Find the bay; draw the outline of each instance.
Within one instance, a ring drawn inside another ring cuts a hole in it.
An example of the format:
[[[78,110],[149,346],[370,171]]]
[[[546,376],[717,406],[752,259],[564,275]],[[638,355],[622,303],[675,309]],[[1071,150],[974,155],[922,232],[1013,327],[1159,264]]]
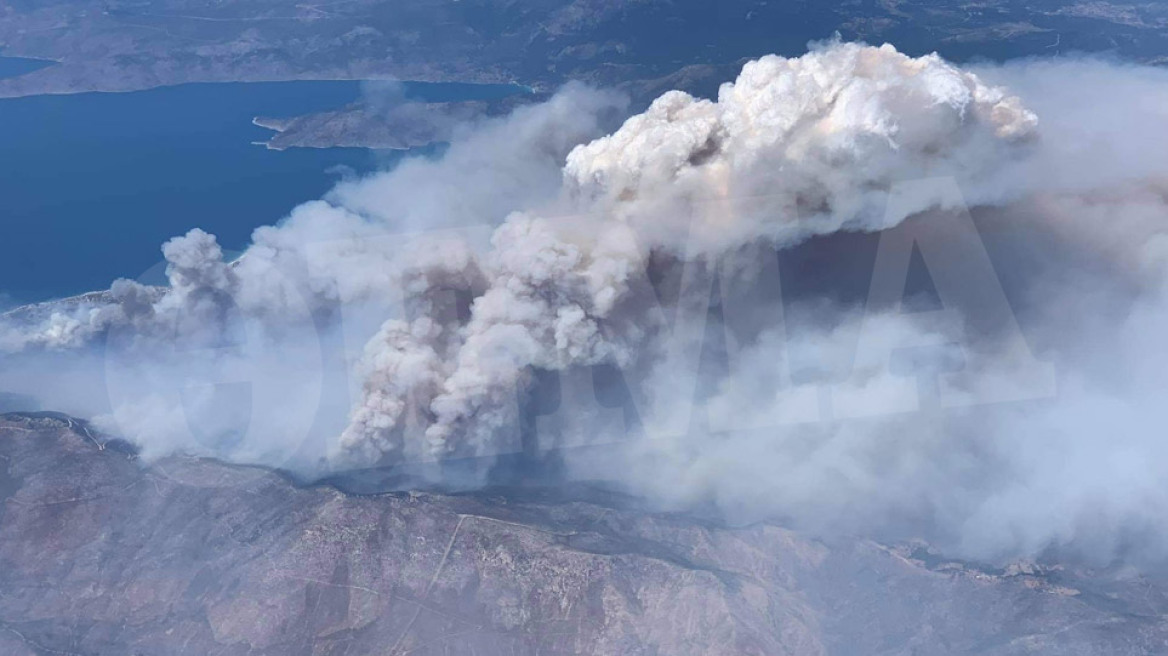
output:
[[[347,148],[270,150],[253,142],[266,140],[272,133],[251,123],[255,116],[287,117],[342,107],[362,96],[361,81],[295,81],[287,82],[189,84],[128,93],[88,93],[0,99],[0,293],[5,304],[40,301],[107,287],[117,277],[135,278],[161,261],[160,244],[196,226],[217,235],[226,250],[242,250],[255,227],[275,223],[301,202],[321,197],[344,174],[367,172],[387,165],[402,154]],[[427,102],[491,99],[515,92],[517,88],[498,85],[403,83],[403,96]]]

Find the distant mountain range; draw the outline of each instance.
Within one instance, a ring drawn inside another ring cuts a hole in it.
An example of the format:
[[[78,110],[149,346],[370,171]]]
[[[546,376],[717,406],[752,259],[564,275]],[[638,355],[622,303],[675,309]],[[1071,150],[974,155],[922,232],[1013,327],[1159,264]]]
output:
[[[741,60],[769,53],[798,54],[809,41],[828,38],[837,31],[843,38],[892,43],[911,55],[936,50],[951,59],[1003,58],[1071,52],[1113,52],[1135,61],[1162,62],[1168,49],[1168,4],[1091,1],[1076,2],[999,0],[853,0],[820,2],[808,0],[457,0],[354,0],[308,3],[289,0],[70,0],[48,3],[31,0],[6,2],[0,25],[0,45],[5,55],[53,60],[59,64],[0,82],[0,96],[99,90],[129,90],[197,81],[390,78],[407,80],[522,83],[544,91],[572,78],[607,85],[655,86],[670,75],[690,90],[710,92]]]

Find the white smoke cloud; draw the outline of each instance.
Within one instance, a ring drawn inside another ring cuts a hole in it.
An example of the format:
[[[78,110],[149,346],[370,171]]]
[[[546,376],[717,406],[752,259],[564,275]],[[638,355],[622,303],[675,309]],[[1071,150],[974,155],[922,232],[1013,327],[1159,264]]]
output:
[[[874,229],[886,226],[880,192],[894,180],[947,173],[975,185],[1002,158],[1009,158],[1033,133],[1037,119],[1015,99],[934,57],[911,59],[886,46],[878,49],[848,44],[821,50],[794,61],[773,56],[747,65],[736,83],[724,86],[717,102],[695,99],[681,92],[668,93],[613,134],[572,150],[564,170],[567,194],[589,212],[585,229],[558,230],[554,222],[524,214],[514,215],[496,232],[490,257],[487,290],[477,298],[452,365],[435,395],[401,388],[399,394],[420,399],[433,415],[425,437],[436,455],[493,453],[498,447],[489,443],[514,422],[514,388],[532,368],[555,370],[605,363],[627,366],[640,348],[641,331],[625,329],[641,317],[629,316],[630,272],[643,271],[651,253],[666,251],[682,257],[719,259],[740,245],[761,240],[787,245],[842,229]],[[762,200],[749,208],[728,207],[715,201],[736,196]],[[383,402],[384,388],[372,391]]]
[[[989,86],[933,55],[913,60],[889,46],[875,48],[843,43],[793,60],[772,55],[746,65],[737,81],[722,87],[717,102],[695,99],[681,92],[666,93],[644,114],[631,118],[617,133],[572,151],[564,170],[569,187],[583,195],[599,198],[639,224],[667,223],[654,238],[668,244],[667,238],[688,230],[691,242],[714,253],[763,237],[794,244],[812,235],[877,227],[871,221],[882,216],[889,181],[945,175],[957,176],[976,200],[993,192],[980,186],[985,178],[1020,152],[1024,141],[1035,134],[1036,117],[1003,89]],[[670,215],[660,211],[662,205],[679,197],[762,199],[756,208],[716,208],[692,223],[669,225]]]
[[[439,159],[409,159],[390,171],[340,185],[324,199],[301,206],[279,225],[259,229],[243,257],[228,262],[212,236],[195,230],[164,245],[169,285],[165,292],[122,280],[105,295],[66,305],[15,311],[0,322],[0,352],[9,353],[0,386],[86,411],[75,386],[58,400],[36,372],[52,353],[85,352],[109,337],[107,391],[88,408],[102,426],[141,445],[147,458],[179,449],[321,473],[336,469],[468,457],[486,458],[523,450],[527,393],[544,372],[621,371],[637,421],[623,429],[596,418],[597,399],[561,395],[561,423],[596,449],[558,453],[569,475],[606,480],[679,507],[711,503],[736,520],[776,518],[821,530],[926,536],[970,555],[997,558],[1067,546],[1104,560],[1122,555],[1167,556],[1168,537],[1154,519],[1168,510],[1168,488],[1156,480],[1166,456],[1158,440],[1168,351],[1159,344],[1168,315],[1163,288],[1168,200],[1168,73],[1110,62],[1068,59],[962,70],[933,55],[914,59],[887,47],[830,42],[798,58],[766,57],[751,63],[711,101],[671,91],[603,137],[624,101],[610,93],[571,86],[547,102],[462,132]],[[915,234],[945,308],[935,312],[902,312],[897,280],[872,276],[869,306],[858,303],[846,273],[862,256],[853,233],[872,233],[881,248]],[[806,279],[773,278],[775,257],[826,252],[827,268]],[[251,381],[250,406],[222,404],[236,381]],[[924,179],[950,182],[920,185],[892,201],[889,191]],[[986,238],[969,249],[973,220]],[[1046,388],[1050,366],[1058,373],[1058,391]],[[329,359],[339,342],[349,342],[349,354]],[[1087,101],[1099,93],[1110,99],[1105,109]],[[777,290],[798,290],[782,303]]]

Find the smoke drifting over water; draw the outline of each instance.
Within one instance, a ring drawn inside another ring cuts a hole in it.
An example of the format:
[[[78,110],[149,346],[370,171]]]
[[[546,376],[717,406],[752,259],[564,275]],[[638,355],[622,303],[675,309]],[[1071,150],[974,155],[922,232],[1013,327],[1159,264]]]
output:
[[[196,230],[163,246],[170,286],[164,291],[121,280],[107,294],[64,306],[18,310],[0,322],[0,390],[37,396],[44,406],[92,416],[101,428],[138,443],[147,459],[178,450],[285,467],[313,476],[362,467],[491,460],[520,452],[558,466],[564,477],[605,480],[675,507],[714,506],[736,521],[776,518],[818,530],[925,537],[973,556],[994,559],[1063,547],[1096,559],[1168,557],[1166,453],[1162,440],[1168,310],[1163,288],[1168,208],[1168,73],[1109,62],[1061,60],[962,70],[934,56],[912,59],[890,48],[831,42],[795,60],[769,56],[751,63],[711,101],[672,91],[604,137],[625,110],[621,97],[572,85],[550,100],[461,132],[441,159],[409,159],[390,171],[340,185],[326,199],[301,206],[278,226],[258,229],[242,257],[226,259],[212,236]],[[463,486],[484,483],[491,468],[435,469],[440,482]]]

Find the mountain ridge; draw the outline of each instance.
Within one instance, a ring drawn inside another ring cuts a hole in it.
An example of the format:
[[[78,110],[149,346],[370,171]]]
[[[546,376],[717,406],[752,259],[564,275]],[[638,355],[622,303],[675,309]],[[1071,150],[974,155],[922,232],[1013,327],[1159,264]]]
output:
[[[596,654],[1060,653],[1154,654],[1168,644],[1167,601],[1161,581],[1117,572],[1022,563],[996,571],[943,558],[922,545],[889,546],[858,538],[820,540],[770,523],[731,528],[680,513],[657,513],[582,500],[540,500],[540,493],[508,494],[490,490],[452,495],[416,491],[353,496],[327,485],[301,486],[272,470],[179,456],[143,464],[132,451],[86,433],[85,425],[62,414],[9,414],[0,419],[0,641],[13,654],[174,654],[180,644],[190,653],[243,654],[498,654]]]

